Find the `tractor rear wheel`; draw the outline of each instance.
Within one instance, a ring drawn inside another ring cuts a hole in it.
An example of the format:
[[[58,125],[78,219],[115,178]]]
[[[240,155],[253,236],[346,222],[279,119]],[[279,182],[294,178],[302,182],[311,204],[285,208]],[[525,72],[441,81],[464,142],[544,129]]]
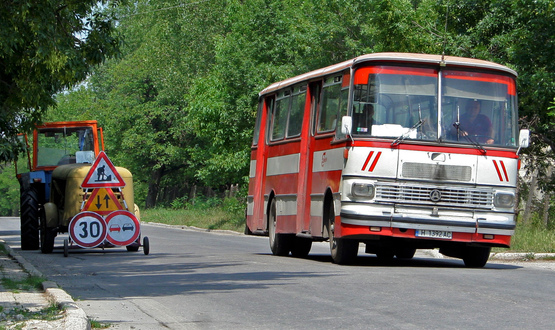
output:
[[[20,218],[21,224],[21,250],[35,250],[39,249],[39,196],[37,187],[32,184],[21,188],[20,202],[21,214]]]

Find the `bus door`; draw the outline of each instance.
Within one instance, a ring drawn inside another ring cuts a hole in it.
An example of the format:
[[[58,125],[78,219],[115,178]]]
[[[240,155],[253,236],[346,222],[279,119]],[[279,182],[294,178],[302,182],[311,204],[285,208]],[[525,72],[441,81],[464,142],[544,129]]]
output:
[[[347,115],[348,93],[350,77],[348,72],[332,74],[325,78],[323,82],[311,84],[311,89],[315,91],[314,97],[311,98],[313,116],[312,133],[310,147],[310,160],[308,182],[310,186],[310,229],[313,237],[321,237],[325,236],[323,223],[325,196],[328,187],[334,195],[338,194],[341,180],[341,174],[344,164],[343,154],[345,143],[333,143],[336,139],[336,130],[343,115]]]
[[[250,184],[249,185],[249,199],[247,209],[247,217],[249,230],[254,231],[262,232],[266,230],[265,225],[265,213],[266,205],[263,194],[266,171],[266,138],[265,140],[267,126],[266,122],[268,115],[273,107],[274,102],[273,98],[260,99],[253,139],[253,146],[251,152],[251,159],[249,175]]]
[[[314,136],[312,126],[319,103],[320,95],[322,88],[322,82],[318,81],[309,84],[307,99],[309,101],[305,106],[302,135],[301,150],[301,159],[298,193],[299,197],[298,204],[298,215],[300,219],[298,219],[298,232],[309,234],[313,236],[320,236],[320,230],[315,233],[311,233],[311,215],[310,208],[311,204],[312,180],[313,148]]]
[[[304,177],[305,179],[304,166],[306,154],[301,148],[302,142],[302,131],[305,114],[307,84],[300,84],[277,91],[274,108],[269,119],[269,130],[268,134],[269,140],[266,157],[267,161],[264,188],[265,198],[270,198],[273,193],[276,204],[277,233],[297,233],[299,228],[298,224],[299,211],[303,212],[299,207],[299,199],[303,201]]]

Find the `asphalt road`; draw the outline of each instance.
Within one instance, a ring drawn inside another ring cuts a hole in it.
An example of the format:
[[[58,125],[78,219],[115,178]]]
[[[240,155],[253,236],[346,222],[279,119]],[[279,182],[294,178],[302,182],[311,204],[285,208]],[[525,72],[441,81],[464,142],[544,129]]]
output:
[[[555,322],[555,273],[553,263],[488,263],[484,269],[467,269],[459,259],[435,259],[420,252],[410,261],[396,260],[389,264],[380,263],[373,255],[362,255],[354,266],[339,266],[331,263],[326,243],[315,244],[308,258],[276,257],[270,254],[267,238],[199,231],[144,224],[141,231],[150,239],[151,249],[150,256],[140,252],[127,252],[125,248],[72,250],[68,258],[64,258],[61,249],[63,235],[56,240],[56,248],[53,254],[45,255],[37,251],[19,251],[19,223],[17,218],[0,218],[0,236],[50,279],[56,282],[71,295],[90,317],[102,323],[109,323],[116,329],[351,329],[383,328],[396,329],[462,328],[485,329],[499,328],[510,329],[552,329]]]

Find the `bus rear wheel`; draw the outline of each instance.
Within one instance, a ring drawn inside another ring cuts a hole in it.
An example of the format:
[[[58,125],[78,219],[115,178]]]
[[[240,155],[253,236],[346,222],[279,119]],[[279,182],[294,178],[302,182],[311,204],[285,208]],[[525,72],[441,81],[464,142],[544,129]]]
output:
[[[292,240],[294,236],[287,234],[280,234],[276,233],[277,221],[276,201],[273,198],[270,205],[270,209],[268,221],[269,241],[271,250],[274,255],[279,256],[287,256],[291,250]]]
[[[312,240],[308,238],[296,237],[294,237],[294,241],[291,248],[291,253],[294,257],[303,258],[307,256],[308,256],[312,246]]]
[[[328,220],[327,223],[327,227],[329,238],[331,256],[334,263],[339,264],[349,264],[353,262],[357,255],[358,250],[359,241],[342,238],[336,238],[334,234],[335,230],[335,212],[333,207],[333,203],[329,203],[328,207],[327,216]]]

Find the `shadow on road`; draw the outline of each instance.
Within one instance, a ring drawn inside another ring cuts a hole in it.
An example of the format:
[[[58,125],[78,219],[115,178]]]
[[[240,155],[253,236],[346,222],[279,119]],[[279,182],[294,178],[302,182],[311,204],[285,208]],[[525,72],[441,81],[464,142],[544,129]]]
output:
[[[467,269],[462,260],[447,258],[443,259],[431,258],[420,258],[416,257],[411,259],[399,259],[395,258],[385,261],[372,255],[359,255],[350,265],[333,265],[340,267],[357,267],[361,266],[370,267],[415,267],[438,268],[458,268]],[[483,269],[494,269],[509,270],[522,268],[521,266],[515,265],[488,262]],[[325,263],[329,263],[333,264],[330,256],[321,254],[311,254],[304,258],[299,258],[301,259],[310,260]],[[267,254],[258,254],[261,255],[266,255],[277,258],[269,253]],[[289,258],[294,258],[290,256]]]

